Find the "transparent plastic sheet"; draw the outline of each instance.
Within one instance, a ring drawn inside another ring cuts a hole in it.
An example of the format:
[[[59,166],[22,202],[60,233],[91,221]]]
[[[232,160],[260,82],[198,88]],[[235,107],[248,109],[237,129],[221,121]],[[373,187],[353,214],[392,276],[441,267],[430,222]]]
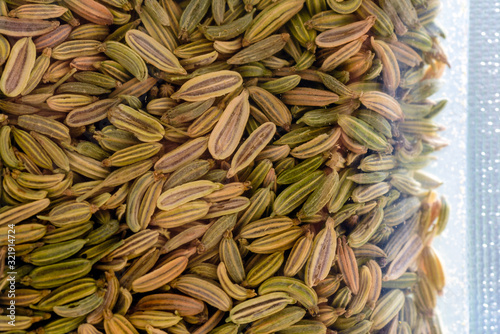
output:
[[[437,191],[446,196],[451,206],[450,218],[446,230],[434,240],[433,245],[441,256],[447,279],[444,293],[438,300],[438,311],[444,331],[448,333],[469,333],[469,313],[467,265],[467,223],[466,198],[467,152],[467,80],[468,38],[469,0],[442,0],[441,12],[437,19],[439,24],[443,27],[447,35],[442,42],[452,67],[446,70],[442,78],[443,85],[440,91],[432,97],[433,100],[448,99],[447,108],[437,117],[436,122],[446,127],[442,135],[451,144],[436,154],[437,158],[426,170],[439,177],[444,183]]]
[[[448,197],[452,207],[449,224],[442,237],[435,240],[434,245],[442,257],[447,275],[447,283],[444,294],[438,301],[438,308],[443,326],[448,333],[495,334],[500,332],[500,282],[498,275],[500,267],[499,235],[500,221],[500,170],[500,130],[498,62],[500,55],[499,31],[500,13],[500,1],[443,0],[441,14],[438,19],[447,32],[447,38],[443,43],[452,66],[443,76],[444,86],[434,98],[447,98],[449,102],[446,111],[436,120],[448,128],[443,135],[450,141],[450,146],[439,153],[438,160],[427,169],[445,182],[439,191]]]
[[[470,333],[500,333],[500,250],[499,246],[500,228],[500,108],[499,103],[500,81],[498,72],[500,52],[499,32],[500,26],[500,2],[492,0],[470,2],[470,23],[468,64],[469,70],[468,97],[467,177],[468,270],[470,317]]]
[[[500,333],[500,301],[498,272],[500,267],[498,240],[499,236],[500,198],[499,194],[500,130],[498,63],[500,48],[498,36],[500,13],[500,3],[496,1],[443,1],[442,15],[438,18],[449,34],[443,43],[453,66],[444,75],[445,85],[439,95],[449,99],[448,109],[437,120],[448,128],[445,134],[451,145],[439,154],[439,160],[428,169],[444,181],[441,192],[447,195],[453,208],[447,230],[434,243],[444,262],[447,275],[447,287],[438,304],[442,322],[448,333]]]

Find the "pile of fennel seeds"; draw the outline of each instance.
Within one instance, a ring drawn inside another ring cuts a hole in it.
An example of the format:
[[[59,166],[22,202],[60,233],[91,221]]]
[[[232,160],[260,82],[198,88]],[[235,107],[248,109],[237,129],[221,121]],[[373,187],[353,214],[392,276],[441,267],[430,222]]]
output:
[[[0,0],[0,92],[0,153],[2,168],[0,223],[0,330],[10,333],[297,333],[441,333],[440,324],[435,312],[436,297],[444,288],[443,268],[430,242],[445,229],[449,206],[434,190],[442,182],[421,170],[434,158],[432,153],[446,145],[433,118],[444,108],[446,101],[430,101],[447,61],[438,41],[445,33],[433,22],[439,10],[439,0],[257,1],[190,1],[64,0],[60,2]],[[13,328],[8,307],[14,300],[16,320]],[[9,280],[14,269],[16,281]]]

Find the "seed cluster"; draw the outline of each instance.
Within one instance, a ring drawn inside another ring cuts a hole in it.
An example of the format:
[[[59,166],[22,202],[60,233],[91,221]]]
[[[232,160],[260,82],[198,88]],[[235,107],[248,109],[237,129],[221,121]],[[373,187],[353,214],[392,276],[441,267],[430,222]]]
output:
[[[439,89],[439,79],[448,62],[438,40],[445,34],[434,22],[440,5],[438,0],[174,0],[0,0],[0,270],[0,331],[13,334],[139,334],[274,334],[442,333],[434,308],[445,283],[442,265],[430,242],[446,227],[450,205],[434,191],[442,182],[421,170],[434,159],[432,153],[446,146],[433,119],[447,103],[427,99]],[[17,322],[12,326],[7,307],[15,301]],[[8,272],[16,271],[14,283]]]

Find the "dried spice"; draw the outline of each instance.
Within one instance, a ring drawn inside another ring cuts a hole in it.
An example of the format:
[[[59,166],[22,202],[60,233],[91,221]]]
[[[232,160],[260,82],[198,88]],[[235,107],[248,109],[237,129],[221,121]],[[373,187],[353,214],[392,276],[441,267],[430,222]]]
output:
[[[439,89],[439,78],[448,62],[439,44],[439,30],[434,22],[440,1],[380,0],[193,0],[182,2],[167,0],[129,0],[5,1],[0,1],[0,256],[0,331],[12,330],[5,309],[16,301],[16,330],[49,333],[192,333],[303,334],[441,331],[434,309],[445,284],[444,268],[430,243],[446,226],[450,205],[433,190],[442,182],[420,170],[435,158],[431,155],[446,145],[438,133],[444,129],[432,120],[447,103],[428,99]],[[16,271],[15,283],[8,280],[11,271]],[[18,255],[11,268],[10,254]],[[16,297],[8,297],[14,285]]]

